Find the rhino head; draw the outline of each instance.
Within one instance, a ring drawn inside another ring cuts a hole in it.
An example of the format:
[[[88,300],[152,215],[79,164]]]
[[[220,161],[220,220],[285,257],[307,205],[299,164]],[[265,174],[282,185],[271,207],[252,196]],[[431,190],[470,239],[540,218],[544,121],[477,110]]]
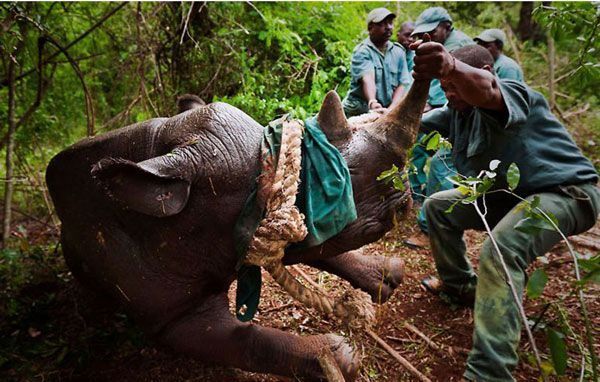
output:
[[[326,96],[317,117],[320,126],[330,142],[336,146],[347,162],[352,178],[353,192],[359,219],[349,225],[337,236],[331,239],[334,245],[344,250],[350,250],[376,240],[391,228],[396,212],[403,207],[403,193],[384,183],[375,181],[378,176],[393,165],[403,168],[407,161],[406,154],[414,143],[418,132],[422,113],[428,95],[429,81],[415,81],[407,94],[399,105],[384,114],[372,113],[346,119],[339,96],[332,90]]]

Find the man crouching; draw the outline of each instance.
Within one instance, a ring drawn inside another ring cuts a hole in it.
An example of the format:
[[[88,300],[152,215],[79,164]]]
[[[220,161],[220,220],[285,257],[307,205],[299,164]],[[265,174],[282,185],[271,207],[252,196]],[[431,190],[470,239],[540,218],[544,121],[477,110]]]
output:
[[[421,130],[426,133],[434,129],[447,136],[452,144],[452,157],[459,174],[476,177],[494,159],[502,161],[497,169],[496,188],[506,188],[506,171],[513,161],[521,171],[520,182],[514,193],[529,201],[539,198],[539,208],[554,215],[558,221],[558,228],[567,236],[584,232],[594,225],[600,210],[600,191],[597,186],[598,174],[589,160],[585,158],[565,128],[551,112],[544,97],[523,83],[496,78],[492,69],[494,61],[487,49],[476,45],[466,46],[449,53],[440,43],[419,41],[410,46],[416,51],[413,77],[417,79],[439,78],[448,101],[447,105],[423,115]],[[468,358],[464,378],[473,381],[514,381],[511,372],[518,362],[517,351],[521,329],[518,309],[489,238],[485,241],[481,251],[477,276],[467,258],[463,232],[467,229],[484,230],[484,225],[472,204],[457,203],[451,213],[446,212],[456,201],[466,197],[457,189],[435,193],[424,203],[433,255],[440,280],[431,277],[422,281],[425,286],[435,292],[442,292],[453,301],[470,305],[474,302],[474,325],[473,346]],[[561,240],[559,233],[552,230],[541,230],[536,233],[523,233],[514,228],[525,216],[525,209],[517,207],[521,200],[509,193],[498,192],[486,195],[487,220],[516,287],[520,299],[525,286],[527,266]],[[478,199],[477,204],[483,208],[483,202]]]

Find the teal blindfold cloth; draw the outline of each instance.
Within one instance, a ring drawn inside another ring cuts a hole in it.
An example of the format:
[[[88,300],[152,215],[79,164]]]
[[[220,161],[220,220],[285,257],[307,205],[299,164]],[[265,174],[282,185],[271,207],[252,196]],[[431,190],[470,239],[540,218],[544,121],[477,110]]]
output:
[[[304,130],[299,191],[296,200],[296,205],[305,218],[308,234],[302,242],[291,244],[292,246],[306,248],[319,245],[343,230],[346,225],[357,218],[353,195],[350,175],[346,162],[337,149],[329,142],[319,126],[315,116],[304,121]],[[236,251],[239,259],[237,270],[236,316],[242,321],[250,321],[254,316],[258,308],[262,280],[260,267],[243,263],[249,243],[265,213],[264,201],[259,201],[257,197],[259,191],[255,188],[248,198],[234,229],[234,237],[236,241]],[[277,166],[283,126],[289,117],[287,115],[270,123],[265,127],[261,149],[262,168]]]

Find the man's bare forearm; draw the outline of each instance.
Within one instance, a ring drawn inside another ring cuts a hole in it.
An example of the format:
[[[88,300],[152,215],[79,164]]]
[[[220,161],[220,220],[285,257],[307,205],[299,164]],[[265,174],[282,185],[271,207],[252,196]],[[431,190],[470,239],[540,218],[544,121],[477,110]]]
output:
[[[376,100],[376,92],[375,77],[373,72],[364,75],[362,79],[362,88],[364,99],[368,103],[372,100]],[[371,108],[371,105],[368,106]]]
[[[464,101],[472,106],[499,111],[505,108],[497,78],[488,70],[492,68],[476,69],[454,58],[440,43],[417,41],[410,46],[416,53],[414,60],[413,77],[417,80],[437,78],[441,81],[442,87],[446,93],[456,92]]]

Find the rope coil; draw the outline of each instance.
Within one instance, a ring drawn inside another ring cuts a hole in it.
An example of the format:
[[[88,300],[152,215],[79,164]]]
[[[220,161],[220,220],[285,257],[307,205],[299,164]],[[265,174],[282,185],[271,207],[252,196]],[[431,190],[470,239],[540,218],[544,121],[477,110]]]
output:
[[[299,120],[283,122],[282,135],[278,163],[266,203],[266,213],[264,217],[250,242],[248,254],[245,261],[249,264],[264,267],[274,279],[279,284],[295,299],[308,306],[327,314],[334,314],[353,326],[359,318],[370,322],[374,317],[374,310],[370,302],[370,297],[364,292],[356,290],[347,291],[339,301],[335,301],[329,297],[308,288],[295,279],[283,265],[282,260],[285,248],[290,242],[298,242],[304,239],[308,233],[304,221],[304,216],[295,205],[300,177],[301,161],[301,144],[304,130],[304,126]]]

